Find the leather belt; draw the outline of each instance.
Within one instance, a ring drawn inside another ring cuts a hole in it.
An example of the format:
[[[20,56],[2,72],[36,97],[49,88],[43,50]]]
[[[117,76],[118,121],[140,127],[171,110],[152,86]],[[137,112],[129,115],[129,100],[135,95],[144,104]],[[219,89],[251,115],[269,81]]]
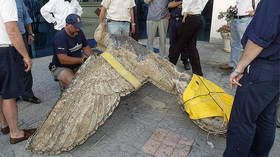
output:
[[[11,44],[0,44],[0,47],[10,47],[14,45]]]
[[[250,15],[243,15],[241,16],[234,16],[235,19],[242,19],[243,18],[250,17]]]
[[[186,16],[201,16],[201,14],[189,14]]]
[[[108,19],[107,18],[107,22],[129,22],[127,21],[120,21]]]

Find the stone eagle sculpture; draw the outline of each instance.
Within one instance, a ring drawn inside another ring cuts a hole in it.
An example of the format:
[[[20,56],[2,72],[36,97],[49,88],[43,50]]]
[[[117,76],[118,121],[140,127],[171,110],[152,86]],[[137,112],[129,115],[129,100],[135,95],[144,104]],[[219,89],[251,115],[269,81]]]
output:
[[[87,138],[96,132],[97,130],[113,112],[118,105],[121,97],[127,95],[136,90],[132,84],[124,78],[101,56],[91,56],[80,68],[71,83],[63,93],[52,110],[47,118],[39,128],[32,138],[29,139],[26,148],[30,151],[36,154],[45,154],[43,155],[59,154],[64,151],[68,151],[85,142]],[[128,71],[137,78],[142,85],[147,82],[150,82],[161,89],[177,96],[179,104],[183,104],[182,99],[182,95],[192,76],[186,73],[181,73],[176,70],[176,67],[167,60],[145,48],[130,37],[118,36],[108,34],[106,30],[106,24],[100,24],[96,30],[94,36],[98,44],[98,49],[108,52]],[[215,118],[203,120],[193,120],[197,124],[204,124],[200,126],[211,126],[204,128],[208,131],[215,130],[225,130],[225,126],[221,127],[222,118],[217,120]]]

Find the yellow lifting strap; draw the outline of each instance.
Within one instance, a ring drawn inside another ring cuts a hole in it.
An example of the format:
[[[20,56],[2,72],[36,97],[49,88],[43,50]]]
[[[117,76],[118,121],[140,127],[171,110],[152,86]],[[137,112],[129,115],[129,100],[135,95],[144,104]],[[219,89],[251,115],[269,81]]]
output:
[[[200,76],[194,74],[192,79],[188,86],[183,94],[183,98],[184,104],[185,109],[188,113],[191,119],[198,119],[212,117],[219,116],[223,117],[225,122],[228,122],[233,102],[233,96],[232,96],[228,94],[222,89],[215,84],[204,78]]]
[[[141,83],[137,78],[123,67],[109,52],[105,51],[101,54],[101,55],[117,72],[130,83],[133,85],[136,90],[140,88],[142,84]]]

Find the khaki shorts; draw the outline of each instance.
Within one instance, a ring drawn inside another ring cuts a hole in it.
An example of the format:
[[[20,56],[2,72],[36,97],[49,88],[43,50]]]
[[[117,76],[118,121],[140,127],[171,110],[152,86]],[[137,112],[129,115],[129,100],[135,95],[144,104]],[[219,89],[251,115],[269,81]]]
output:
[[[56,67],[55,70],[52,71],[52,73],[54,77],[55,80],[58,81],[58,77],[62,71],[66,70],[70,70],[71,71],[75,74],[78,70],[80,67],[81,66],[78,67],[73,70],[69,68],[65,67]]]

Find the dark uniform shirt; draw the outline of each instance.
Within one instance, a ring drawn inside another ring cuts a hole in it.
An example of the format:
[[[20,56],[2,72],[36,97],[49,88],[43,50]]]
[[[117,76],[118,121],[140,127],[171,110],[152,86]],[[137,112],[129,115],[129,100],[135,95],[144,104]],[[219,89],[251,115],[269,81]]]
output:
[[[174,7],[176,8],[169,8],[169,10],[171,18],[183,18],[182,14],[181,16],[182,10],[182,8]],[[173,0],[169,0],[169,3],[173,1],[175,1]],[[175,0],[177,2],[179,1],[183,1],[181,0]]]
[[[280,60],[280,1],[278,0],[261,0],[257,8],[255,15],[251,22],[248,26],[244,34],[242,41],[243,46],[244,48],[248,40],[249,39],[255,43],[256,44],[264,48],[257,58],[259,58],[273,61],[274,60]]]
[[[82,57],[82,48],[88,45],[87,41],[84,34],[82,30],[80,30],[77,36],[73,38],[69,36],[66,32],[64,28],[63,29],[56,33],[55,38],[54,36],[54,41],[53,45],[54,49],[54,55],[52,61],[53,64],[59,67],[67,67],[73,70],[74,69],[79,66],[80,66],[80,64],[76,65],[67,65],[61,64],[57,56],[57,54],[66,54],[67,56],[76,57]]]

